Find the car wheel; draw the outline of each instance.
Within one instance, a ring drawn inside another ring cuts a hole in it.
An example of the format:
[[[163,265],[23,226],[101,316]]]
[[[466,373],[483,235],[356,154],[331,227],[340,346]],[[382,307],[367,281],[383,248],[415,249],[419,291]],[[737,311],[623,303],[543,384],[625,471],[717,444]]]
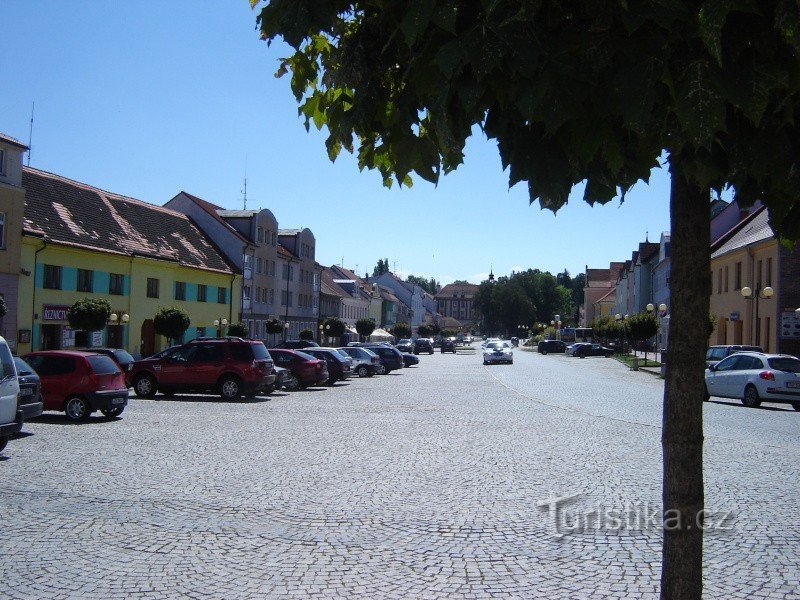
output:
[[[337,381],[336,377],[331,377],[324,383],[328,386],[334,386],[336,381]]]
[[[0,452],[1,452],[6,448],[8,441],[11,438],[7,437],[4,437],[0,438]]]
[[[547,350],[543,350],[545,349],[541,350],[540,352],[542,355],[546,355],[547,354]]]
[[[263,389],[262,394],[265,395],[269,395],[275,392],[275,385],[268,385]]]
[[[383,375],[386,374],[386,371],[384,366],[382,365],[378,365],[380,366],[376,367],[375,373],[379,375]]]
[[[744,394],[742,400],[743,405],[749,408],[756,408],[760,406],[761,402],[758,393],[757,389],[752,385],[748,385],[745,389]]]
[[[153,377],[149,375],[140,375],[134,382],[134,389],[137,395],[142,398],[152,398],[156,395],[157,389],[156,383]]]
[[[792,402],[791,404],[794,410],[800,412],[800,402]]]
[[[68,419],[73,422],[78,422],[88,419],[92,411],[86,399],[79,396],[72,396],[66,400],[65,407],[65,413]]]
[[[283,384],[283,388],[288,391],[295,391],[300,388],[300,383],[298,378],[295,374],[291,374],[286,377]]]
[[[125,407],[116,407],[108,409],[101,409],[101,413],[107,418],[113,418],[117,417],[123,413]]]
[[[367,377],[369,374],[369,369],[366,365],[362,365],[357,368],[356,372],[359,377]]]
[[[241,395],[241,385],[238,378],[229,376],[222,380],[219,385],[219,393],[223,400],[237,400]]]
[[[385,368],[384,370],[384,374],[387,375],[393,370],[389,368]]]

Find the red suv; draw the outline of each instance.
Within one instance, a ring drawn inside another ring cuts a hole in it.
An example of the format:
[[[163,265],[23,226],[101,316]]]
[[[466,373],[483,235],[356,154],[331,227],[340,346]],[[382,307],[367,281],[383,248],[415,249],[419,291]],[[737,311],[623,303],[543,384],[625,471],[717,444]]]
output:
[[[27,354],[23,358],[40,377],[43,409],[50,411],[64,411],[68,419],[75,422],[88,419],[92,412],[99,410],[107,417],[112,418],[120,415],[127,404],[129,395],[123,372],[117,363],[107,356],[89,352],[65,351],[40,351]]]
[[[128,376],[138,397],[151,398],[158,392],[168,396],[181,392],[216,392],[225,400],[233,400],[242,396],[251,397],[261,394],[269,394],[274,391],[276,376],[271,356],[262,342],[237,338],[197,339],[155,356],[134,362]]]
[[[330,378],[326,363],[302,351],[286,349],[271,349],[271,353],[277,366],[287,369],[292,373],[284,381],[284,389],[294,390],[324,383]]]

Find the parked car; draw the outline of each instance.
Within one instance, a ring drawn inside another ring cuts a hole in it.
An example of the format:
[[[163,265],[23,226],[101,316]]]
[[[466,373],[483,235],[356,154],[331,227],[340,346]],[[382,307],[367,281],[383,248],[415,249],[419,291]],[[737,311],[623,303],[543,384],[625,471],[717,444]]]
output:
[[[275,390],[281,390],[285,389],[287,381],[292,375],[290,370],[276,365],[272,368],[274,368],[276,376],[275,385]]]
[[[290,371],[285,383],[284,389],[293,391],[311,386],[323,384],[329,379],[329,375],[326,363],[300,350],[284,349],[271,349],[271,355],[275,364]]]
[[[598,356],[609,357],[614,354],[614,349],[606,347],[599,344],[587,343],[583,343],[573,351],[573,356],[576,356],[580,358],[585,358],[588,356]]]
[[[20,391],[17,408],[22,411],[24,421],[41,415],[43,411],[43,403],[41,393],[41,382],[40,378],[33,368],[29,365],[21,358],[15,356],[13,359],[16,367]]]
[[[101,347],[93,348],[73,348],[73,350],[98,353],[107,355],[116,361],[121,367],[126,379],[126,384],[131,388],[132,382],[130,379],[130,374],[132,366],[135,361],[134,357],[124,349],[116,348],[109,348]]]
[[[23,411],[17,407],[20,390],[16,367],[10,350],[5,339],[0,335],[0,453],[4,450],[11,437],[21,429],[23,421]]]
[[[413,353],[417,355],[424,352],[430,354],[434,354],[433,343],[427,338],[419,338],[414,340]]]
[[[402,352],[413,352],[414,342],[410,339],[400,339],[395,346],[395,347]]]
[[[740,399],[745,406],[752,408],[758,407],[762,401],[791,404],[796,411],[800,411],[800,360],[793,356],[746,351],[733,354],[708,368],[705,373],[706,397],[714,396]]]
[[[339,380],[345,380],[352,375],[352,360],[349,356],[345,357],[334,348],[306,348],[303,352],[312,356],[325,362],[328,370],[329,377],[326,383],[332,385]]]
[[[513,364],[513,353],[512,348],[509,342],[499,341],[492,341],[487,344],[483,351],[483,364],[486,365],[496,363],[500,363]]]
[[[135,361],[130,372],[129,377],[137,396],[151,399],[158,392],[168,396],[178,393],[217,393],[225,400],[235,400],[243,395],[249,397],[273,392],[276,378],[272,357],[261,341],[229,337],[216,339],[211,338],[195,340],[177,347],[167,354]]]
[[[542,354],[545,355],[549,353],[564,353],[567,347],[566,343],[560,340],[540,340],[537,345],[537,351]]]
[[[456,348],[455,341],[448,339],[443,339],[441,345],[441,353],[450,352],[456,354]]]
[[[22,357],[40,377],[44,411],[64,411],[70,421],[76,422],[88,419],[92,413],[98,410],[106,417],[111,418],[119,416],[127,406],[129,394],[124,375],[119,365],[107,355],[94,353],[63,350],[59,351],[36,351]]]
[[[387,374],[394,370],[404,368],[404,362],[401,354],[395,347],[379,344],[366,344],[361,346],[373,352],[378,356],[383,368],[383,374]]]
[[[420,361],[417,355],[405,352],[402,352],[401,355],[404,363],[404,367],[408,367],[418,365]]]
[[[300,349],[320,347],[318,343],[308,340],[286,340],[279,343],[274,348],[283,349]]]
[[[758,346],[738,345],[716,345],[711,347],[707,350],[706,357],[706,366],[707,368],[717,364],[725,358],[735,353],[744,351],[757,352],[763,352],[762,348]]]
[[[569,356],[577,356],[576,352],[582,347],[590,345],[590,343],[586,342],[577,342],[566,346],[565,350],[565,354]]]
[[[352,359],[354,371],[360,377],[371,377],[380,370],[382,370],[380,359],[377,354],[367,348],[349,346],[337,349],[344,353]]]

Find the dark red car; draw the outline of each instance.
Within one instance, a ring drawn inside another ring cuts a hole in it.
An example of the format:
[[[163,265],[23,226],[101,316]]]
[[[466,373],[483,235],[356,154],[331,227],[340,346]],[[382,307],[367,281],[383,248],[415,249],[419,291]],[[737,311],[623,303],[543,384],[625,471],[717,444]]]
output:
[[[178,346],[165,353],[134,362],[128,376],[138,397],[153,398],[158,391],[167,396],[189,392],[202,393],[206,392],[217,393],[225,400],[233,400],[242,396],[251,397],[261,394],[269,394],[274,391],[276,377],[272,358],[261,341],[229,337],[200,339]]]
[[[294,390],[324,383],[329,379],[329,373],[325,361],[317,359],[303,351],[284,349],[271,349],[271,354],[276,365],[289,370],[291,374],[284,382],[284,389]]]
[[[115,361],[107,356],[89,352],[67,351],[38,351],[26,355],[22,358],[31,366],[40,377],[43,409],[47,411],[64,411],[70,421],[79,421],[88,419],[92,412],[99,410],[108,418],[119,416],[127,405],[129,394],[121,368]]]

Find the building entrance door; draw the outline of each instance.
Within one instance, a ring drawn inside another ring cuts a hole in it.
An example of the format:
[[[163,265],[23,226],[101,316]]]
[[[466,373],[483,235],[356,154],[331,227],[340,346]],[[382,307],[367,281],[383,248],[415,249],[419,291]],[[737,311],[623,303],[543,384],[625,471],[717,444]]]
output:
[[[41,330],[40,349],[45,350],[57,350],[61,349],[62,339],[61,325],[46,324],[41,326]]]
[[[140,352],[143,358],[155,353],[155,333],[153,319],[147,319],[142,323],[141,332]]]

